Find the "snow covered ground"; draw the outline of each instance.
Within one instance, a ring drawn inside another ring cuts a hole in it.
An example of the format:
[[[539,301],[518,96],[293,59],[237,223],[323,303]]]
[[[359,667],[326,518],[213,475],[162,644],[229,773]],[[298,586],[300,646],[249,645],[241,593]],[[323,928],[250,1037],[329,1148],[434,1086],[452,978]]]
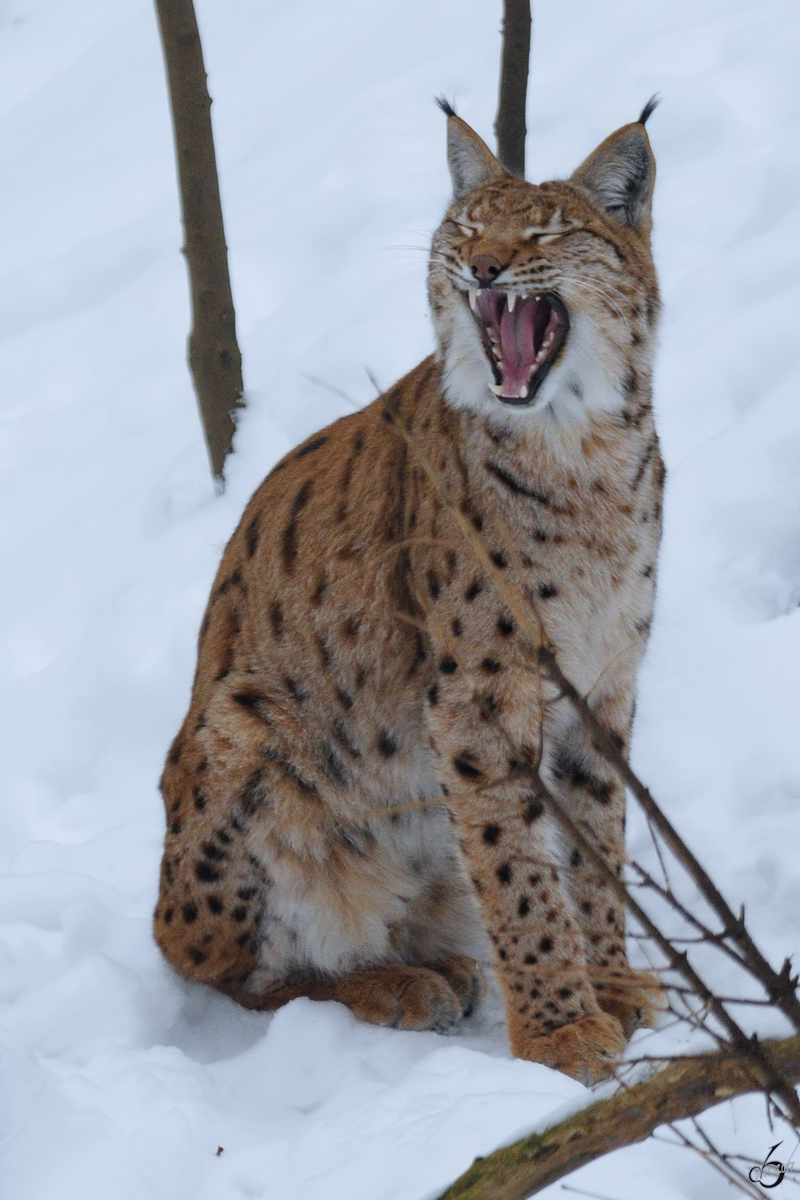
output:
[[[183,353],[189,322],[168,108],[154,14],[148,0],[0,0],[0,423],[0,672],[0,1192],[5,1200],[425,1200],[488,1150],[586,1096],[580,1085],[541,1066],[513,1061],[492,1009],[449,1038],[367,1028],[339,1007],[300,1000],[273,1016],[246,1013],[216,994],[179,982],[161,960],[149,936],[163,825],[157,782],[165,749],[186,708],[201,610],[221,549],[252,489],[288,447],[348,408],[372,398],[366,367],[386,386],[431,349],[424,290],[425,244],[448,198],[443,119],[430,98],[443,91],[488,139],[496,103],[500,0],[197,0],[211,89],[248,401],[223,497],[214,497]],[[529,177],[563,175],[657,90],[665,101],[649,123],[657,159],[656,248],[665,302],[656,405],[670,476],[657,617],[640,696],[635,762],[734,903],[746,903],[754,932],[776,961],[797,948],[800,899],[800,224],[800,10],[794,0],[536,1],[529,121]],[[696,1157],[651,1142],[584,1169],[568,1185],[617,1200],[717,1200],[728,1186]],[[762,1158],[774,1139],[755,1099],[718,1109],[708,1123],[726,1149]]]

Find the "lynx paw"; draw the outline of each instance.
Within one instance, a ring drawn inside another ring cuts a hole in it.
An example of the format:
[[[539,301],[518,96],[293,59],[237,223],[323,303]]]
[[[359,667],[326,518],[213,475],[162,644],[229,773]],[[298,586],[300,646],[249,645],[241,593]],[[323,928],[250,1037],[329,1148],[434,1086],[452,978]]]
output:
[[[514,1052],[520,1057],[549,1066],[571,1076],[588,1086],[608,1077],[612,1072],[616,1061],[624,1050],[627,1040],[621,1025],[613,1016],[601,1013],[581,1018],[546,1035],[528,1038],[523,1047],[513,1046]]]
[[[451,985],[437,970],[403,965],[393,965],[355,975],[340,983],[336,998],[346,1004],[357,1017],[370,1023],[408,1030],[432,1030],[441,1032],[449,1028],[461,1018],[463,1010],[461,1001]]]
[[[599,1007],[606,1013],[616,1018],[629,1038],[636,1029],[641,1027],[650,1028],[654,1025],[657,1014],[667,1008],[667,997],[657,977],[649,972],[639,972],[628,970],[613,972],[605,971],[590,972],[590,977]]]
[[[470,1016],[486,992],[485,978],[479,964],[474,959],[460,955],[453,955],[430,965],[431,969],[443,976],[456,995],[461,1006],[461,1016]]]

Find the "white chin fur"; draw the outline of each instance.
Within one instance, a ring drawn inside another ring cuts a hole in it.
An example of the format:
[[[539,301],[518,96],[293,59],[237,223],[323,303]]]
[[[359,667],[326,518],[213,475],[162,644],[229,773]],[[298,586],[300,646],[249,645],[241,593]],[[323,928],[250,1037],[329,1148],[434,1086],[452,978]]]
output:
[[[554,417],[559,425],[575,421],[584,421],[590,412],[612,412],[622,408],[624,402],[618,383],[623,368],[606,333],[602,336],[589,318],[579,313],[570,316],[570,329],[565,346],[530,405],[506,405],[491,392],[489,386],[493,379],[472,317],[464,305],[459,305],[453,316],[443,357],[444,368],[443,377],[445,397],[455,407],[464,408],[513,426],[541,418],[545,413]]]

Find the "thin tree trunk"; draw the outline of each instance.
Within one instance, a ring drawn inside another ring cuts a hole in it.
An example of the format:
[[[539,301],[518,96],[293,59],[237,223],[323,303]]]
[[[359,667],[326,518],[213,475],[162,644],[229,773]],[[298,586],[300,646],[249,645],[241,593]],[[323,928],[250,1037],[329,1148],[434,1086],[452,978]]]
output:
[[[240,407],[243,390],[241,355],[236,338],[234,309],[231,289],[210,112],[211,101],[208,91],[200,38],[192,0],[155,0],[166,64],[173,119],[185,241],[183,249],[189,271],[193,324],[188,343],[188,359],[198,401],[215,482],[221,489],[225,460],[232,447],[235,410]]]
[[[439,1200],[525,1200],[582,1166],[612,1151],[644,1140],[659,1126],[697,1115],[719,1103],[739,1095],[762,1091],[762,1086],[752,1073],[749,1062],[726,1050],[670,1063],[647,1081],[616,1092],[611,1098],[596,1102],[543,1133],[530,1135],[477,1161],[441,1196]],[[800,1082],[800,1034],[785,1040],[764,1042],[761,1047],[779,1072],[794,1083]]]
[[[525,170],[526,102],[532,20],[530,0],[504,0],[503,39],[498,111],[495,125],[499,161],[513,175],[523,178]]]

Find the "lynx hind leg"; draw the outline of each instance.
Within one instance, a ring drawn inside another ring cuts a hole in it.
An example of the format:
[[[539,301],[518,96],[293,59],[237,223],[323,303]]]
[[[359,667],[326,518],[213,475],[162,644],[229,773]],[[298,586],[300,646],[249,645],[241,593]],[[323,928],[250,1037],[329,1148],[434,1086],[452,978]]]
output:
[[[359,1019],[372,1024],[406,1030],[444,1032],[469,1013],[482,993],[483,981],[478,963],[463,956],[453,956],[429,967],[398,964],[383,965],[335,977],[301,973],[289,978],[281,987],[260,994],[244,991],[234,997],[250,1009],[273,1010],[300,996],[319,1001],[334,1001],[344,1004]]]
[[[667,1009],[668,1002],[667,995],[657,976],[649,972],[639,972],[627,969],[615,970],[600,969],[599,971],[590,971],[590,976],[600,1008],[618,1021],[629,1038],[637,1028],[652,1028],[656,1023],[659,1014]]]

